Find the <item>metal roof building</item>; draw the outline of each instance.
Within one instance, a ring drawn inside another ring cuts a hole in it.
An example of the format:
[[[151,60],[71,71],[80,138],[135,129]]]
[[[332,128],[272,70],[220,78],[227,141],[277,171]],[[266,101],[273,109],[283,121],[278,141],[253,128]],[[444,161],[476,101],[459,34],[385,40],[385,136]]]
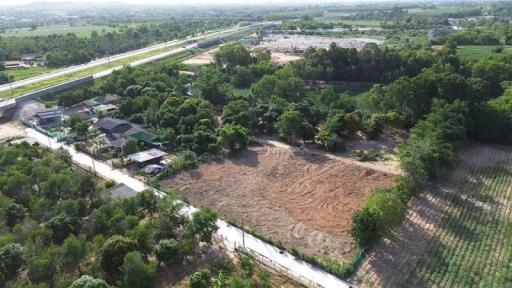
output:
[[[168,153],[165,152],[157,149],[152,149],[136,153],[128,156],[128,158],[132,161],[139,163],[143,163],[151,161],[160,160],[162,157],[167,155]]]

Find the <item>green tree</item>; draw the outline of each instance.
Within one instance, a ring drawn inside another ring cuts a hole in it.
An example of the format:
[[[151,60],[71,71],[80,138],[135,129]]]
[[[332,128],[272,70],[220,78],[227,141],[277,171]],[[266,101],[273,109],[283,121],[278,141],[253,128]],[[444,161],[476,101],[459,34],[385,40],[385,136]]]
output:
[[[101,267],[105,272],[112,273],[118,272],[119,267],[123,264],[124,257],[127,253],[136,249],[137,247],[137,243],[131,239],[118,235],[114,235],[105,242],[100,250],[99,257]]]
[[[52,246],[44,251],[38,255],[34,256],[29,260],[28,265],[28,278],[34,283],[38,283],[42,282],[50,284],[52,283],[57,272],[58,262],[56,249]]]
[[[324,147],[326,151],[332,152],[336,152],[341,146],[342,148],[342,139],[336,134],[330,132],[326,130],[321,130],[323,131],[320,131],[317,137],[318,141],[320,141]]]
[[[126,156],[136,153],[138,150],[138,143],[136,139],[131,137],[128,137],[123,146],[123,155]]]
[[[300,112],[293,110],[288,110],[281,115],[278,119],[277,123],[277,127],[282,137],[286,137],[288,142],[291,143],[293,139],[298,137],[301,135],[304,121],[304,117]]]
[[[25,217],[27,212],[25,207],[21,205],[14,203],[10,203],[7,207],[5,213],[5,217],[6,225],[11,228],[15,226],[18,223],[22,222]]]
[[[129,232],[129,237],[137,242],[138,246],[138,250],[142,252],[145,257],[150,253],[152,248],[152,244],[154,243],[157,232],[154,221],[146,221],[148,222],[141,223]]]
[[[248,130],[240,125],[236,124],[225,124],[218,129],[218,143],[226,147],[231,151],[238,150],[242,149],[246,147],[249,141]]]
[[[153,288],[156,276],[156,265],[153,263],[145,264],[142,259],[141,255],[137,252],[128,252],[124,258],[124,262],[122,267],[123,275],[123,288]]]
[[[25,263],[25,252],[24,247],[18,244],[10,243],[0,248],[0,265],[5,275],[5,280],[10,280],[16,277],[20,269]]]
[[[62,247],[62,261],[66,268],[67,267],[73,269],[77,268],[80,274],[81,273],[80,264],[82,260],[86,257],[87,253],[87,241],[84,235],[77,237],[74,235],[69,235],[64,241]]]
[[[193,214],[188,226],[189,231],[196,235],[198,235],[201,242],[202,241],[211,244],[213,233],[217,231],[218,227],[216,223],[217,219],[217,213],[213,210],[209,208],[202,208]]]
[[[109,285],[103,280],[94,278],[88,275],[84,275],[79,278],[79,279],[75,280],[69,288],[109,288]]]
[[[158,211],[158,196],[152,191],[148,189],[147,189],[136,195],[137,205],[141,207],[151,216]]]
[[[202,67],[198,75],[198,77],[193,86],[195,90],[199,92],[200,95],[214,105],[223,105],[226,99],[231,92],[232,88],[223,81],[223,77],[221,73],[218,69],[211,67]]]
[[[218,51],[214,55],[214,61],[217,66],[225,68],[229,71],[232,71],[234,67],[239,66],[246,66],[250,64],[252,59],[250,54],[247,48],[243,44],[237,43],[229,44],[220,47]]]
[[[377,212],[366,207],[361,210],[355,213],[353,217],[352,222],[351,234],[356,243],[361,247],[369,248],[373,246],[379,241],[383,234],[383,227],[379,226],[379,216]]]
[[[75,234],[78,233],[80,226],[80,220],[76,217],[70,216],[64,213],[62,213],[50,219],[47,224],[48,228],[52,230],[53,234],[53,238],[56,243],[62,243],[67,236],[71,234]]]
[[[155,246],[154,251],[155,255],[159,262],[170,263],[180,263],[182,259],[180,252],[180,246],[178,242],[174,239],[166,239],[162,240]]]

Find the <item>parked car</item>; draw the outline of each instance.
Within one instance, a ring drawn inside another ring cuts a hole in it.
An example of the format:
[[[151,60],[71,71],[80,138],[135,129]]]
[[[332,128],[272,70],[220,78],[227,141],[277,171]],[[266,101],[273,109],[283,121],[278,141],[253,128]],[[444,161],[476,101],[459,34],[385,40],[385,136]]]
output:
[[[152,176],[156,175],[162,171],[163,169],[164,171],[164,167],[161,166],[156,164],[150,164],[143,168],[143,172],[147,175],[151,175]]]

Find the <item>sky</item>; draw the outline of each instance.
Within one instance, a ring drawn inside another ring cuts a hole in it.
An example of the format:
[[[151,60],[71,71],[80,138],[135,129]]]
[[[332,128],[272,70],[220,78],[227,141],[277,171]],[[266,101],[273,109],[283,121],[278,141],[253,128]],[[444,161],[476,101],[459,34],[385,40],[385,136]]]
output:
[[[72,3],[70,2],[79,3],[111,3],[115,2],[129,4],[176,4],[180,5],[185,4],[240,4],[277,4],[281,3],[286,4],[297,4],[301,2],[296,0],[185,0],[187,1],[179,0],[39,0],[41,1],[33,0],[0,0],[0,6],[23,5],[35,2]],[[329,2],[348,3],[369,1],[374,2],[386,0],[314,0],[308,0],[301,3],[313,4]]]

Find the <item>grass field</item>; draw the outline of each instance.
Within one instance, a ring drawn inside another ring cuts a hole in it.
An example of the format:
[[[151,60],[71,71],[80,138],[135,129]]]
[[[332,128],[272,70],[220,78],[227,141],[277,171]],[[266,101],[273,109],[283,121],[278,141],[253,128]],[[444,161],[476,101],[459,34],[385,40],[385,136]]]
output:
[[[402,226],[397,229],[391,237],[379,243],[362,265],[356,278],[363,287],[511,287],[512,279],[512,217],[512,147],[477,144],[470,144],[459,152],[454,162],[456,166],[446,170],[445,175],[433,183],[426,192],[412,200],[409,212]]]
[[[493,56],[498,56],[505,53],[512,53],[512,47],[508,46],[504,47],[503,51],[499,53],[495,49],[502,46],[459,46],[457,49],[457,53],[460,58],[465,61],[477,60],[483,58]]]
[[[4,72],[6,74],[13,77],[15,82],[16,81],[28,78],[35,76],[53,71],[59,68],[43,67],[30,67],[32,68],[8,70]]]
[[[74,33],[81,37],[85,37],[90,36],[91,32],[95,31],[100,32],[104,30],[107,32],[116,30],[117,28],[106,26],[85,25],[81,26],[59,25],[57,26],[41,26],[34,30],[30,30],[28,27],[24,28],[10,29],[0,34],[0,36],[5,37],[11,37],[9,36],[18,37],[41,36],[45,36],[53,34],[61,34]]]
[[[442,15],[450,13],[462,13],[474,10],[478,8],[474,6],[464,7],[453,5],[440,5],[433,8],[414,8],[408,9],[408,12],[412,14],[438,15]]]

